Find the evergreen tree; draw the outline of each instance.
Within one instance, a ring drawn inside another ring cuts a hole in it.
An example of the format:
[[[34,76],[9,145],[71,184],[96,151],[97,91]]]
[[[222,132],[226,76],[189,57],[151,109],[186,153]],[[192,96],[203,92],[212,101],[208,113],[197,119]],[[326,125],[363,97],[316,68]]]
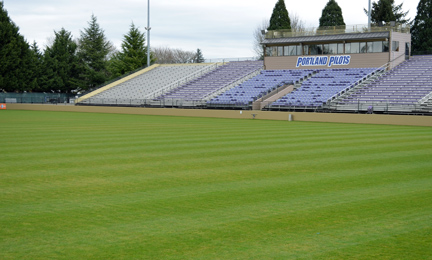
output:
[[[205,60],[202,53],[200,49],[198,48],[194,59],[194,63],[201,63],[205,62]]]
[[[409,18],[407,20],[406,17],[408,15],[409,11],[403,12],[402,9],[403,3],[399,4],[400,5],[395,5],[394,0],[391,0],[392,8],[393,13],[395,17],[395,21],[400,24],[410,24],[411,22]]]
[[[46,74],[44,89],[44,91],[69,93],[75,90],[82,90],[83,85],[80,79],[81,70],[82,66],[77,54],[77,44],[72,38],[71,33],[62,28],[59,32],[55,32],[55,38],[52,46],[46,48],[44,55],[44,62]]]
[[[19,32],[19,27],[15,25],[8,15],[8,13],[4,8],[4,3],[0,1],[0,90],[11,92],[16,91],[31,91],[31,71],[29,68],[31,61],[31,55],[29,45],[24,38]]]
[[[31,61],[30,65],[32,73],[32,75],[31,88],[33,92],[37,92],[42,91],[42,87],[43,83],[42,81],[44,77],[43,60],[43,55],[39,49],[39,48],[36,42],[34,41],[32,45],[30,46],[31,54]]]
[[[335,0],[329,0],[325,7],[322,11],[322,15],[320,19],[319,20],[319,26],[320,28],[328,26],[345,26],[345,23],[342,15],[342,11],[340,7]]]
[[[115,54],[110,61],[109,68],[113,78],[120,76],[128,72],[135,70],[144,66],[147,64],[147,48],[145,45],[145,37],[144,33],[140,32],[138,28],[132,23],[129,31],[127,35],[124,35],[124,39],[121,46],[121,51]],[[151,53],[151,61],[153,64],[154,58]]]
[[[377,2],[373,2],[371,10],[371,22],[376,25],[382,25],[387,24],[392,21],[394,21],[400,24],[408,24],[411,20],[406,18],[408,11],[403,13],[402,8],[403,3],[399,4],[400,5],[395,5],[394,0],[380,0]],[[364,9],[365,14],[368,15],[368,10]]]
[[[291,29],[291,24],[287,9],[285,5],[284,0],[278,0],[278,1],[275,5],[272,15],[270,19],[270,26],[266,29],[270,30]]]
[[[86,84],[85,89],[96,87],[108,80],[109,76],[108,69],[107,70],[109,54],[114,50],[112,43],[107,40],[103,30],[102,30],[97,22],[97,18],[92,14],[90,22],[88,22],[89,27],[81,31],[81,37],[79,40],[79,56],[84,65],[83,79]]]
[[[411,29],[412,39],[412,50],[419,52],[425,52],[431,55],[432,51],[432,0],[420,0],[420,1],[417,7],[417,14],[414,20],[413,25]]]

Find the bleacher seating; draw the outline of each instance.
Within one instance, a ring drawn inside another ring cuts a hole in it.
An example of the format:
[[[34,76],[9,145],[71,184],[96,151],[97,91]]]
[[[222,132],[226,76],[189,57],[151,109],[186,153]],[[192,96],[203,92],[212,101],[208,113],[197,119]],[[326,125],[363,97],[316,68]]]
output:
[[[291,85],[300,80],[305,78],[308,75],[314,71],[310,70],[263,70],[260,74],[235,87],[208,101],[208,105],[230,105],[243,106],[247,105],[277,88],[284,85]]]
[[[145,99],[150,98],[150,94],[164,87],[198,71],[202,70],[206,66],[212,66],[212,64],[202,65],[198,65],[163,65],[155,68],[143,74],[125,82],[98,94],[92,97],[92,99],[108,100],[111,99]]]
[[[329,69],[315,70],[316,74],[302,83],[301,87],[283,97],[271,104],[271,107],[320,107],[330,99],[335,96],[344,91],[373,73],[378,69],[375,68],[353,68],[349,69]]]
[[[239,62],[230,62],[224,65],[220,66],[216,69],[171,91],[160,96],[156,99],[173,99],[195,101],[202,100],[213,93],[233,83],[262,68],[264,63],[261,61],[241,61]]]
[[[375,104],[384,103],[392,105],[408,105],[415,104],[425,96],[432,92],[432,56],[416,56],[401,64],[377,80],[351,94],[351,95],[339,102],[339,104],[355,104],[360,103]]]

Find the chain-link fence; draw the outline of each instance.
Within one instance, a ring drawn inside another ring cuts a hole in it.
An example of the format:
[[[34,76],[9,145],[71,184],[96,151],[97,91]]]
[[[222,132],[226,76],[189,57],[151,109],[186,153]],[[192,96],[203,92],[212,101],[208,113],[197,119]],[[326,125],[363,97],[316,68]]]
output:
[[[0,103],[35,103],[42,104],[49,103],[53,104],[66,103],[73,103],[75,97],[73,94],[55,93],[0,93]]]

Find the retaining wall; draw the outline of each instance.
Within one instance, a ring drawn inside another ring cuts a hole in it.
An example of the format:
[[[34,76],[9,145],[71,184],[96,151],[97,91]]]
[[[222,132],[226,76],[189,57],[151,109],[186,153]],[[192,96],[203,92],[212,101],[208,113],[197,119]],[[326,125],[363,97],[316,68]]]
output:
[[[324,122],[351,123],[372,124],[405,125],[418,126],[432,126],[432,116],[400,115],[366,114],[330,113],[289,112],[267,111],[254,111],[249,110],[245,111],[233,110],[190,109],[160,108],[113,107],[91,106],[56,105],[39,104],[7,104],[7,110],[26,110],[49,111],[80,112],[105,113],[128,114],[156,115],[173,116],[203,117],[218,118],[251,119],[255,113],[255,120],[281,120],[288,121],[291,113],[293,121]]]

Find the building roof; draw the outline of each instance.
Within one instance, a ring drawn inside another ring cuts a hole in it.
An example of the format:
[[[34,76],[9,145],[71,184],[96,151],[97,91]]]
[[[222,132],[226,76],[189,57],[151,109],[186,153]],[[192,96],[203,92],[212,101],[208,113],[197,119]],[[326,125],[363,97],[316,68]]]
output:
[[[270,44],[270,45],[274,44],[297,43],[320,42],[348,41],[365,40],[380,39],[389,38],[390,34],[387,30],[387,32],[380,32],[360,33],[344,34],[330,35],[308,36],[295,37],[281,38],[269,38],[263,40],[262,44]]]

